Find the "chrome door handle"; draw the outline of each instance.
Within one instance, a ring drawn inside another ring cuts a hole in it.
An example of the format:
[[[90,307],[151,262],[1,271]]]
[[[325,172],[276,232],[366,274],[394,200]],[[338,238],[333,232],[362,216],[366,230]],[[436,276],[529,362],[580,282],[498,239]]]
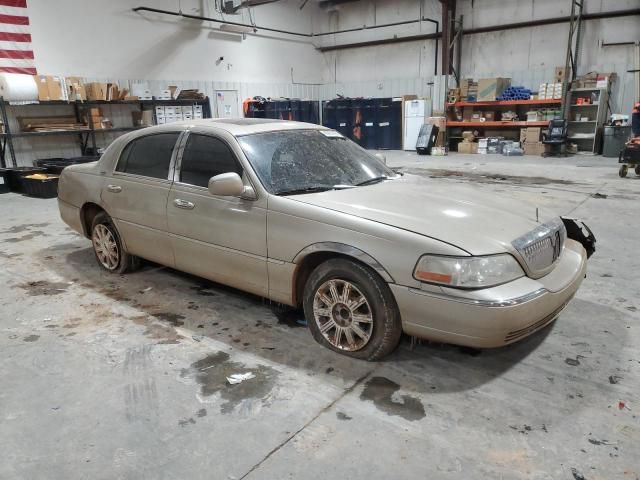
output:
[[[122,191],[122,187],[121,187],[117,185],[108,185],[107,188],[107,190],[113,193],[118,193]]]
[[[179,199],[175,199],[173,202],[174,206],[178,207],[179,208],[191,210],[195,207],[195,204],[191,202],[185,200]]]

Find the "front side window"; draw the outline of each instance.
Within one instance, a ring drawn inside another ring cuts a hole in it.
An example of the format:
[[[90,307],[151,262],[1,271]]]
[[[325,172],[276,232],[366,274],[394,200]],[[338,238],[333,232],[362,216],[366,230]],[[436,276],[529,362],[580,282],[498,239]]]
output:
[[[368,184],[397,176],[377,158],[353,142],[330,130],[291,130],[245,135],[238,139],[243,150],[266,189],[272,193],[281,195],[315,190],[347,188]]]
[[[234,172],[242,177],[242,170],[230,148],[222,140],[206,135],[190,134],[182,157],[180,177],[180,182],[196,186],[207,187],[211,177],[221,174],[230,172]]]
[[[170,164],[173,150],[180,133],[165,133],[145,136],[134,140],[127,145],[123,151],[116,167],[116,171],[131,174],[160,179],[168,179]]]

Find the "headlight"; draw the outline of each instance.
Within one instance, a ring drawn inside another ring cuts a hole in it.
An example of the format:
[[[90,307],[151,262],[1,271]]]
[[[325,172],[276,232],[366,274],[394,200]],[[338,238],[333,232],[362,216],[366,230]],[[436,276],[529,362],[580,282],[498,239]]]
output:
[[[454,257],[430,255],[422,256],[417,263],[413,277],[422,282],[433,283],[458,288],[483,288],[497,285],[511,281],[524,276],[524,272],[514,257],[508,254],[471,257]]]

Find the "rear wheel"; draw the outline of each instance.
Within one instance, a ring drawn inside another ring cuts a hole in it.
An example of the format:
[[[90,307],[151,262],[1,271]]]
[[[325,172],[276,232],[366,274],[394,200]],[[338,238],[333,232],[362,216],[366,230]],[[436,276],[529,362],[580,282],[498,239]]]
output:
[[[140,265],[140,260],[139,258],[129,254],[123,249],[119,234],[111,218],[104,212],[100,212],[93,218],[91,233],[91,238],[95,255],[98,262],[101,267],[109,272],[122,274],[137,269]]]
[[[392,294],[387,285],[376,273],[361,264],[345,259],[332,259],[321,264],[313,271],[306,284],[304,294],[304,310],[312,335],[317,342],[337,352],[353,357],[366,360],[377,360],[392,352],[396,348],[401,336],[402,330],[399,312]]]
[[[622,178],[627,177],[628,167],[626,164],[624,164],[620,167],[619,172],[619,176]]]

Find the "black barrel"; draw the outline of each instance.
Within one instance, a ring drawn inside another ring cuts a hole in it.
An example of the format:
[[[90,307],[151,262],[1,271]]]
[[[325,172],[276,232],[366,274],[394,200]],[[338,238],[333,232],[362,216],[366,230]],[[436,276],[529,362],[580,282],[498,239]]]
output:
[[[392,139],[391,148],[395,150],[402,150],[402,99],[398,98],[398,100],[392,99],[391,104],[391,133]]]
[[[328,101],[322,101],[323,109],[323,125],[327,127],[332,129],[336,129],[336,104],[334,100]]]
[[[264,118],[275,119],[279,118],[277,108],[278,106],[276,101],[267,101],[264,105]]]
[[[290,120],[291,114],[291,108],[289,100],[277,100],[276,103],[277,116],[275,118],[283,120]]]
[[[352,113],[351,99],[340,99],[336,101],[336,125],[335,129],[347,138],[353,139],[353,135],[352,128],[353,128]]]
[[[304,121],[306,120],[302,120],[301,107],[301,103],[303,103],[299,100],[290,100],[290,115],[288,119],[296,121]]]
[[[380,98],[374,100],[375,104],[376,118],[376,132],[377,148],[382,149],[392,149],[394,144],[393,139],[392,125],[393,115],[391,98]]]
[[[362,101],[361,110],[362,114],[361,125],[363,140],[360,144],[366,149],[378,149],[378,143],[376,134],[377,130],[376,119],[377,119],[376,112],[376,104],[374,99],[366,99]]]
[[[363,146],[364,142],[363,121],[363,111],[365,100],[363,99],[352,99],[351,104],[351,115],[352,127],[351,132],[353,141]]]

